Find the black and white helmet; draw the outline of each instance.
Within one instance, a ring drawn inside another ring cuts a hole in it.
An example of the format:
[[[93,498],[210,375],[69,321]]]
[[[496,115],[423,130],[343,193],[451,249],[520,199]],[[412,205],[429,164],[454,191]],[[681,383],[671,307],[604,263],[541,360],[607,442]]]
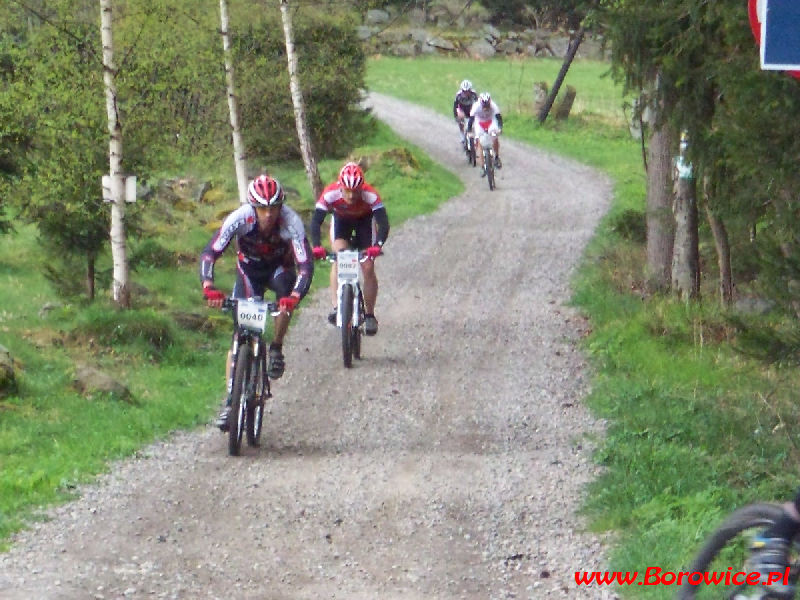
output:
[[[482,105],[487,106],[490,104],[491,100],[491,96],[489,92],[484,92],[479,95],[479,101],[480,101]]]

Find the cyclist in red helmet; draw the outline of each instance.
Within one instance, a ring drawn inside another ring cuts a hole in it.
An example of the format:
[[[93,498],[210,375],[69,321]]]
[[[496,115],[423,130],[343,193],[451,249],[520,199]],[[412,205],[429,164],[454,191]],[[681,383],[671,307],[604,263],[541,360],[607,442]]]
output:
[[[333,213],[330,236],[333,252],[350,248],[364,250],[369,257],[373,259],[379,255],[389,233],[389,222],[385,208],[377,191],[364,180],[364,173],[358,164],[349,162],[342,167],[337,180],[326,187],[316,203],[310,226],[310,234],[315,258],[324,259],[328,251],[321,245],[321,226],[327,214]],[[364,277],[365,331],[366,335],[376,335],[378,328],[378,322],[374,313],[378,290],[378,284],[373,260],[367,260],[362,265]],[[332,324],[336,323],[337,281],[336,263],[331,270],[331,298],[334,307],[327,320]]]
[[[260,175],[249,183],[247,202],[229,214],[203,250],[200,259],[200,277],[207,304],[212,307],[221,307],[226,295],[214,286],[214,264],[233,240],[237,243],[237,277],[232,293],[233,298],[264,297],[266,290],[273,290],[282,312],[275,318],[273,339],[269,347],[268,376],[273,379],[281,378],[285,368],[282,346],[292,312],[309,289],[313,275],[313,258],[302,221],[298,214],[284,203],[285,195],[280,183],[268,175]],[[226,430],[230,396],[216,423],[221,429]],[[231,352],[226,367],[226,382],[230,374]]]

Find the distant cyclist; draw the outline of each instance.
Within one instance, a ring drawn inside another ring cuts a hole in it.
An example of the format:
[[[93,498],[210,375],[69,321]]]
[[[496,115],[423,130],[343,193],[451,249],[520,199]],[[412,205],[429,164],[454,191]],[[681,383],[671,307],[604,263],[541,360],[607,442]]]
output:
[[[379,255],[389,233],[389,223],[386,211],[378,192],[365,181],[361,167],[357,163],[349,162],[341,168],[338,179],[323,190],[316,204],[310,227],[310,234],[313,245],[314,258],[324,259],[327,251],[321,244],[321,226],[328,212],[333,212],[330,235],[333,252],[349,249],[351,239],[354,243],[353,249],[364,250],[369,258],[374,259]],[[376,335],[378,328],[378,322],[374,313],[378,290],[378,283],[373,260],[366,260],[362,266],[364,278],[365,330],[366,335]],[[335,324],[337,311],[337,268],[334,262],[330,279],[333,310],[328,316],[329,323]]]
[[[486,169],[484,163],[482,151],[479,140],[479,135],[480,131],[495,132],[498,134],[502,131],[503,122],[499,107],[492,99],[489,92],[484,92],[479,95],[478,100],[472,107],[469,118],[468,128],[472,128],[475,134],[477,156],[480,160],[481,168],[481,176],[486,176]],[[495,168],[501,168],[502,164],[500,159],[499,148],[499,134],[493,137],[493,145],[495,157]]]
[[[465,79],[461,82],[458,92],[456,94],[453,105],[453,114],[460,131],[462,145],[466,145],[466,130],[467,132],[466,122],[474,105],[478,99],[478,94],[474,91],[471,80]]]
[[[230,213],[205,247],[200,258],[200,276],[207,305],[221,308],[226,294],[214,287],[214,265],[232,241],[236,240],[237,257],[237,275],[232,294],[234,298],[263,297],[267,289],[274,291],[281,313],[275,318],[274,334],[268,353],[268,376],[273,379],[279,378],[284,374],[285,364],[282,346],[292,312],[309,289],[313,275],[312,254],[302,221],[298,214],[284,203],[285,194],[280,183],[268,175],[261,175],[250,182],[247,194],[248,202]],[[219,427],[225,430],[231,400],[229,395],[217,421]],[[229,350],[226,366],[226,382],[230,380],[231,354]]]

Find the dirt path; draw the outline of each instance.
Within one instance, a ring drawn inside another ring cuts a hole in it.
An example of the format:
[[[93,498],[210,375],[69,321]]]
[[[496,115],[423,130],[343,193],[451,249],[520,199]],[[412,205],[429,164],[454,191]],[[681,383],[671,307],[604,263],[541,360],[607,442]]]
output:
[[[375,95],[370,100],[377,115],[464,179],[467,191],[434,213],[394,229],[377,268],[382,286],[378,306],[380,334],[363,342],[364,359],[349,371],[342,368],[337,331],[326,324],[327,292],[306,303],[287,340],[287,375],[274,385],[275,398],[265,429],[266,445],[234,460],[226,455],[226,437],[211,428],[177,436],[119,464],[78,500],[53,511],[53,519],[19,535],[11,551],[0,557],[0,595],[4,600],[55,599],[182,598],[403,600],[534,598],[610,598],[609,592],[575,587],[573,572],[603,568],[602,546],[574,514],[583,486],[593,475],[588,437],[602,431],[580,404],[589,380],[575,343],[582,333],[582,321],[567,306],[569,277],[609,198],[610,183],[593,171],[504,140],[497,191],[491,192],[462,156],[452,120]]]

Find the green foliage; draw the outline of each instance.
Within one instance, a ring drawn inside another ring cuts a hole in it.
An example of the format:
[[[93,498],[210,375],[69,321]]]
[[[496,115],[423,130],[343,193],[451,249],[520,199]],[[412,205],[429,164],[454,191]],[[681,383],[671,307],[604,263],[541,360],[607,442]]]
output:
[[[110,209],[101,199],[101,176],[108,171],[108,136],[97,5],[87,1],[55,0],[33,12],[20,4],[0,20],[0,136],[0,233],[10,228],[6,214],[11,208],[39,226],[43,250],[59,259],[48,262],[47,274],[61,292],[71,295],[92,287],[83,281],[96,275],[95,264],[105,259]],[[230,157],[230,130],[217,5],[178,0],[134,1],[115,7],[114,25],[116,105],[123,135],[123,169],[145,182],[187,163],[187,157],[204,156],[207,164]],[[368,123],[358,106],[364,71],[364,56],[349,19],[302,9],[295,16],[295,35],[310,129],[318,152],[343,156],[359,141]],[[248,153],[270,161],[300,156],[288,81],[285,45],[277,2],[272,10],[256,10],[253,1],[241,0],[231,5],[236,54],[235,75]],[[134,240],[141,230],[144,209],[137,205],[126,207],[127,238]],[[166,259],[146,250],[133,258],[149,261]]]
[[[365,55],[347,14],[321,14],[317,11],[300,10],[292,16],[302,95],[307,106],[306,117],[315,150],[321,155],[345,155],[360,137],[360,131],[366,124],[363,111],[358,108],[365,71]],[[279,14],[271,13],[236,30],[233,45],[236,58],[238,87],[240,91],[244,137],[250,153],[270,159],[300,157],[292,101],[289,93],[289,81],[284,37],[275,34],[283,30]]]

